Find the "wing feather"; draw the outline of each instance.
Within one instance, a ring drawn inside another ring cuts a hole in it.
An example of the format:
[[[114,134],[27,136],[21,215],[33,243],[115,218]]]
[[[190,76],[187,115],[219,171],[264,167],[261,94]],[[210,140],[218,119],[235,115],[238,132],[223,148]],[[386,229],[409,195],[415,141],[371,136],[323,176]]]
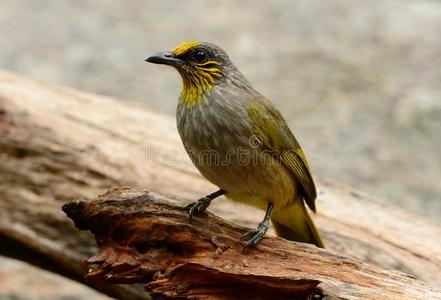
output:
[[[306,203],[311,210],[315,212],[315,200],[317,196],[316,189],[306,158],[298,142],[289,128],[280,112],[269,102],[262,96],[249,102],[247,111],[251,121],[252,131],[262,140],[262,149],[271,151],[295,177],[300,183],[303,189],[303,196]]]

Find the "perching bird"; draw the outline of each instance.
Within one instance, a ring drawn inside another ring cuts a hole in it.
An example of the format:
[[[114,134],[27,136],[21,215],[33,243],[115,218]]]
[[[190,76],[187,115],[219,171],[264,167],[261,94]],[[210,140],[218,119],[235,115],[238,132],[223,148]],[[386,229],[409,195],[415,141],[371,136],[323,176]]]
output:
[[[211,43],[192,40],[182,43],[170,52],[162,52],[147,58],[147,62],[170,65],[177,69],[184,81],[177,108],[177,127],[183,143],[192,161],[204,177],[221,189],[187,206],[191,217],[204,211],[215,197],[224,195],[231,200],[255,206],[267,211],[263,220],[256,228],[242,237],[247,240],[246,247],[254,246],[261,240],[267,231],[271,220],[278,235],[289,240],[310,243],[320,247],[324,245],[316,228],[306,209],[305,204],[315,213],[316,188],[306,158],[297,141],[280,112],[271,102],[255,90],[231,61],[225,51]]]

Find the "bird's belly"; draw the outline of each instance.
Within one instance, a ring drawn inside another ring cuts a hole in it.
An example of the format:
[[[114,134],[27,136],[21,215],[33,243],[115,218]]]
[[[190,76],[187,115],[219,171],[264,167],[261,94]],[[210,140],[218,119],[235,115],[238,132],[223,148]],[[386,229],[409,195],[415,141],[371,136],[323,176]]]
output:
[[[232,155],[221,155],[219,160],[214,162],[213,158],[210,163],[192,160],[205,178],[227,192],[227,198],[239,202],[255,206],[265,210],[269,202],[274,203],[276,209],[285,207],[289,202],[294,200],[296,196],[296,182],[292,175],[286,168],[273,158],[259,150],[252,149],[248,149],[250,157],[247,159],[247,151],[242,151],[240,157]]]
[[[268,202],[273,202],[276,210],[284,207],[296,198],[297,184],[294,177],[281,162],[277,161],[268,153],[261,150],[259,143],[252,139],[253,133],[246,123],[246,119],[240,118],[240,114],[236,115],[234,119],[222,118],[217,117],[219,109],[214,108],[213,105],[196,107],[189,111],[183,106],[178,106],[177,122],[180,135],[187,151],[194,164],[209,181],[226,191],[226,195],[229,199],[266,209]],[[235,111],[240,112],[240,106]]]

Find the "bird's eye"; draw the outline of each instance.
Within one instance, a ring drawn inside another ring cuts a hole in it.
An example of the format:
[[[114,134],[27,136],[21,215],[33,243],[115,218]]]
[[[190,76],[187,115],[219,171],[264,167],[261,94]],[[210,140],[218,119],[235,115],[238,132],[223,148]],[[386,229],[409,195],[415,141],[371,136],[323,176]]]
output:
[[[195,61],[200,63],[205,61],[208,57],[207,53],[205,52],[207,51],[201,50],[196,50],[194,53],[194,59]]]

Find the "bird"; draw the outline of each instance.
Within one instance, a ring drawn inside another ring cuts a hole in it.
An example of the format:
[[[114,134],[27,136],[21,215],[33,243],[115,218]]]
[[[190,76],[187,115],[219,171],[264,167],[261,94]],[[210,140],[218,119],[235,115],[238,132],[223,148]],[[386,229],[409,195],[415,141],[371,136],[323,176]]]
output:
[[[178,45],[171,51],[160,52],[148,57],[145,61],[156,64],[162,64],[174,67],[182,77],[182,88],[178,101],[176,112],[177,128],[185,149],[194,165],[205,178],[220,189],[186,206],[189,212],[190,222],[194,216],[202,214],[214,199],[223,195],[229,200],[254,206],[266,212],[262,220],[254,229],[245,233],[241,238],[245,244],[244,249],[254,247],[262,240],[272,223],[277,235],[288,240],[312,244],[318,247],[324,248],[324,243],[305,206],[315,213],[317,192],[312,174],[304,153],[281,113],[269,100],[257,91],[232,62],[226,52],[216,44],[195,40],[188,40]]]

